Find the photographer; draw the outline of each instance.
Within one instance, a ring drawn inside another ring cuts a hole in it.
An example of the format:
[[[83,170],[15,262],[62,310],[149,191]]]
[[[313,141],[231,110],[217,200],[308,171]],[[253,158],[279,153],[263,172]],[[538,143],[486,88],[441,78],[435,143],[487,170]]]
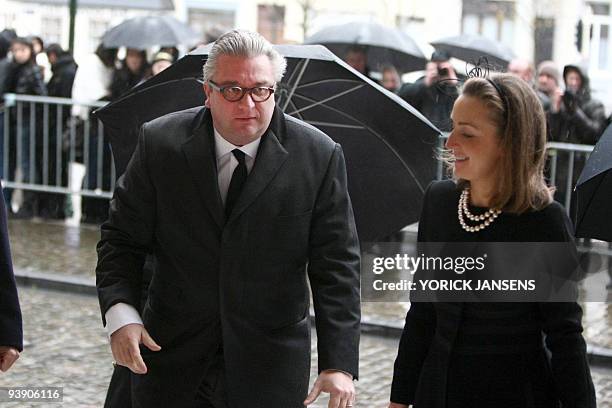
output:
[[[578,65],[566,65],[563,71],[563,77],[566,87],[565,91],[556,90],[551,99],[551,135],[552,141],[583,144],[595,144],[602,133],[606,120],[605,109],[601,102],[591,97],[588,77]]]
[[[551,95],[551,110],[549,114],[550,134],[551,140],[557,142],[594,145],[604,130],[606,119],[604,107],[601,102],[591,97],[588,77],[578,65],[566,65],[563,70],[563,77],[566,88],[564,92],[558,89]],[[557,155],[555,200],[566,204],[567,195],[572,193],[567,189],[568,167],[569,153],[550,151],[549,155]],[[586,155],[578,154],[574,157],[571,185],[575,186],[579,176],[583,169],[586,161]],[[572,195],[571,202],[575,199]]]
[[[449,61],[450,57],[447,53],[440,51],[435,51],[432,55],[431,61],[427,63],[424,77],[411,84],[404,84],[397,93],[405,100],[419,111],[436,126],[443,131],[451,131],[450,116],[454,102],[457,98],[458,94],[457,87],[457,77],[452,65]]]

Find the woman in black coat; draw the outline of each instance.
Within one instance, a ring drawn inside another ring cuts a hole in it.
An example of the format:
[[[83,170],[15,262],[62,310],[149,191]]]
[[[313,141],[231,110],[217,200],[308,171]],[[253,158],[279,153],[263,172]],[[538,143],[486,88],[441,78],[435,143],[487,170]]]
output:
[[[30,103],[21,103],[21,122],[18,115],[19,106],[10,110],[9,173],[7,178],[13,182],[17,165],[17,139],[20,133],[21,145],[21,162],[20,167],[23,182],[35,184],[41,180],[35,165],[39,154],[34,157],[30,156],[32,140],[36,145],[35,149],[40,153],[42,145],[42,105],[35,106],[36,114],[35,123],[31,123]],[[16,37],[11,44],[11,51],[13,55],[13,59],[6,85],[5,92],[24,95],[47,96],[47,90],[43,80],[42,68],[36,65],[34,49],[30,38]],[[28,218],[34,215],[37,209],[38,194],[32,191],[25,190],[22,204],[18,214],[21,218]]]
[[[595,395],[587,359],[581,324],[582,310],[574,300],[562,303],[440,302],[413,302],[407,316],[395,364],[389,408],[407,408],[410,404],[417,408],[542,407],[596,408]],[[552,200],[552,194],[544,182],[543,171],[546,139],[545,116],[537,97],[527,84],[510,75],[501,74],[490,78],[473,78],[467,81],[451,115],[454,126],[446,145],[455,179],[431,183],[426,193],[419,228],[419,242],[562,242],[571,249],[573,244],[572,227],[562,206]]]
[[[141,50],[127,48],[125,59],[120,62],[120,67],[113,72],[113,76],[111,84],[111,100],[113,101],[118,99],[132,88],[150,76],[150,68],[147,62],[146,56],[146,52]]]
[[[22,320],[15,281],[13,273],[8,233],[6,220],[7,216],[4,200],[0,200],[0,371],[6,372],[17,359],[23,348],[22,331]]]

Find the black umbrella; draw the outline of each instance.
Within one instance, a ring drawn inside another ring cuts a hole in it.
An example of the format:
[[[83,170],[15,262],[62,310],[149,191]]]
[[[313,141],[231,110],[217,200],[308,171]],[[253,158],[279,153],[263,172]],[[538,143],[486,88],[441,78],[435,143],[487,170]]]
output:
[[[437,173],[433,150],[437,146],[439,131],[402,99],[385,90],[354,70],[322,46],[276,46],[288,61],[287,71],[275,94],[278,105],[287,113],[318,127],[343,146],[349,174],[349,186],[361,242],[369,242],[392,233],[418,220],[424,189]],[[106,106],[96,113],[104,123],[112,144],[118,174],[122,173],[135,145],[137,128],[143,121],[160,114],[202,104],[204,96],[201,83],[194,79],[201,77],[202,66],[210,46],[199,49],[184,57],[167,69],[134,89],[120,100]],[[186,88],[176,92],[177,86]]]
[[[111,28],[103,35],[102,40],[103,45],[108,48],[114,48],[125,47],[137,49],[145,49],[154,46],[192,45],[197,43],[200,39],[199,35],[184,23],[171,16],[144,16],[128,19],[116,26]]]
[[[575,220],[577,237],[592,238],[612,242],[612,125],[607,128],[594,148],[581,174],[576,187],[576,197]]]
[[[410,36],[398,30],[375,23],[352,22],[345,24],[324,28],[305,40],[305,44],[320,44],[325,46],[342,59],[352,46],[358,45],[365,46],[368,63],[374,68],[384,63],[392,64],[400,72],[409,72],[424,69],[427,61],[421,50]]]
[[[444,38],[431,43],[436,50],[445,51],[453,57],[468,62],[475,62],[479,61],[480,57],[487,57],[488,62],[496,65],[500,68],[506,68],[508,64],[515,56],[513,51],[508,47],[501,43],[479,35],[462,34],[462,35]]]

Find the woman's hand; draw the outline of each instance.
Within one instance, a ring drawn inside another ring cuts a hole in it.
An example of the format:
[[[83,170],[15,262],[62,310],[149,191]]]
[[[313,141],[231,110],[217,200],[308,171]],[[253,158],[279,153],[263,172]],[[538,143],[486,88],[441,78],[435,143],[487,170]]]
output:
[[[391,402],[390,403],[388,406],[388,408],[411,408],[412,406],[413,405],[408,405]]]

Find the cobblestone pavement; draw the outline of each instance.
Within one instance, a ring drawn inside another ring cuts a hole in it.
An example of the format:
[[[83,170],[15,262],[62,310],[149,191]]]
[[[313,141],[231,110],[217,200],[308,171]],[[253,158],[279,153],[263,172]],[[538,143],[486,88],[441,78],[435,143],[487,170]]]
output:
[[[16,220],[10,220],[9,228],[15,268],[25,271],[48,272],[90,278],[93,284],[96,259],[95,247],[100,235],[98,226],[84,225],[77,227],[70,227],[60,222],[43,222]],[[588,302],[584,303],[584,335],[589,344],[612,349],[612,298],[607,303]],[[373,322],[402,328],[404,319],[409,303],[364,302],[362,313],[364,322]],[[605,293],[608,279],[605,273],[599,273],[595,278],[595,284]]]
[[[0,373],[0,386],[51,386],[64,387],[64,404],[34,403],[0,403],[1,407],[100,407],[103,403],[108,382],[112,370],[110,350],[100,321],[97,301],[94,296],[79,295],[28,287],[20,287],[20,294],[25,324],[24,328],[26,344],[25,350],[15,366],[7,373]],[[360,368],[361,380],[357,382],[358,402],[355,407],[368,408],[385,408],[387,403],[393,362],[397,348],[397,340],[364,335],[362,339]],[[598,408],[612,408],[612,370],[593,367],[592,372],[598,396]],[[323,397],[312,407],[323,408],[327,406],[327,398]],[[316,367],[316,350],[313,348],[313,367]]]

